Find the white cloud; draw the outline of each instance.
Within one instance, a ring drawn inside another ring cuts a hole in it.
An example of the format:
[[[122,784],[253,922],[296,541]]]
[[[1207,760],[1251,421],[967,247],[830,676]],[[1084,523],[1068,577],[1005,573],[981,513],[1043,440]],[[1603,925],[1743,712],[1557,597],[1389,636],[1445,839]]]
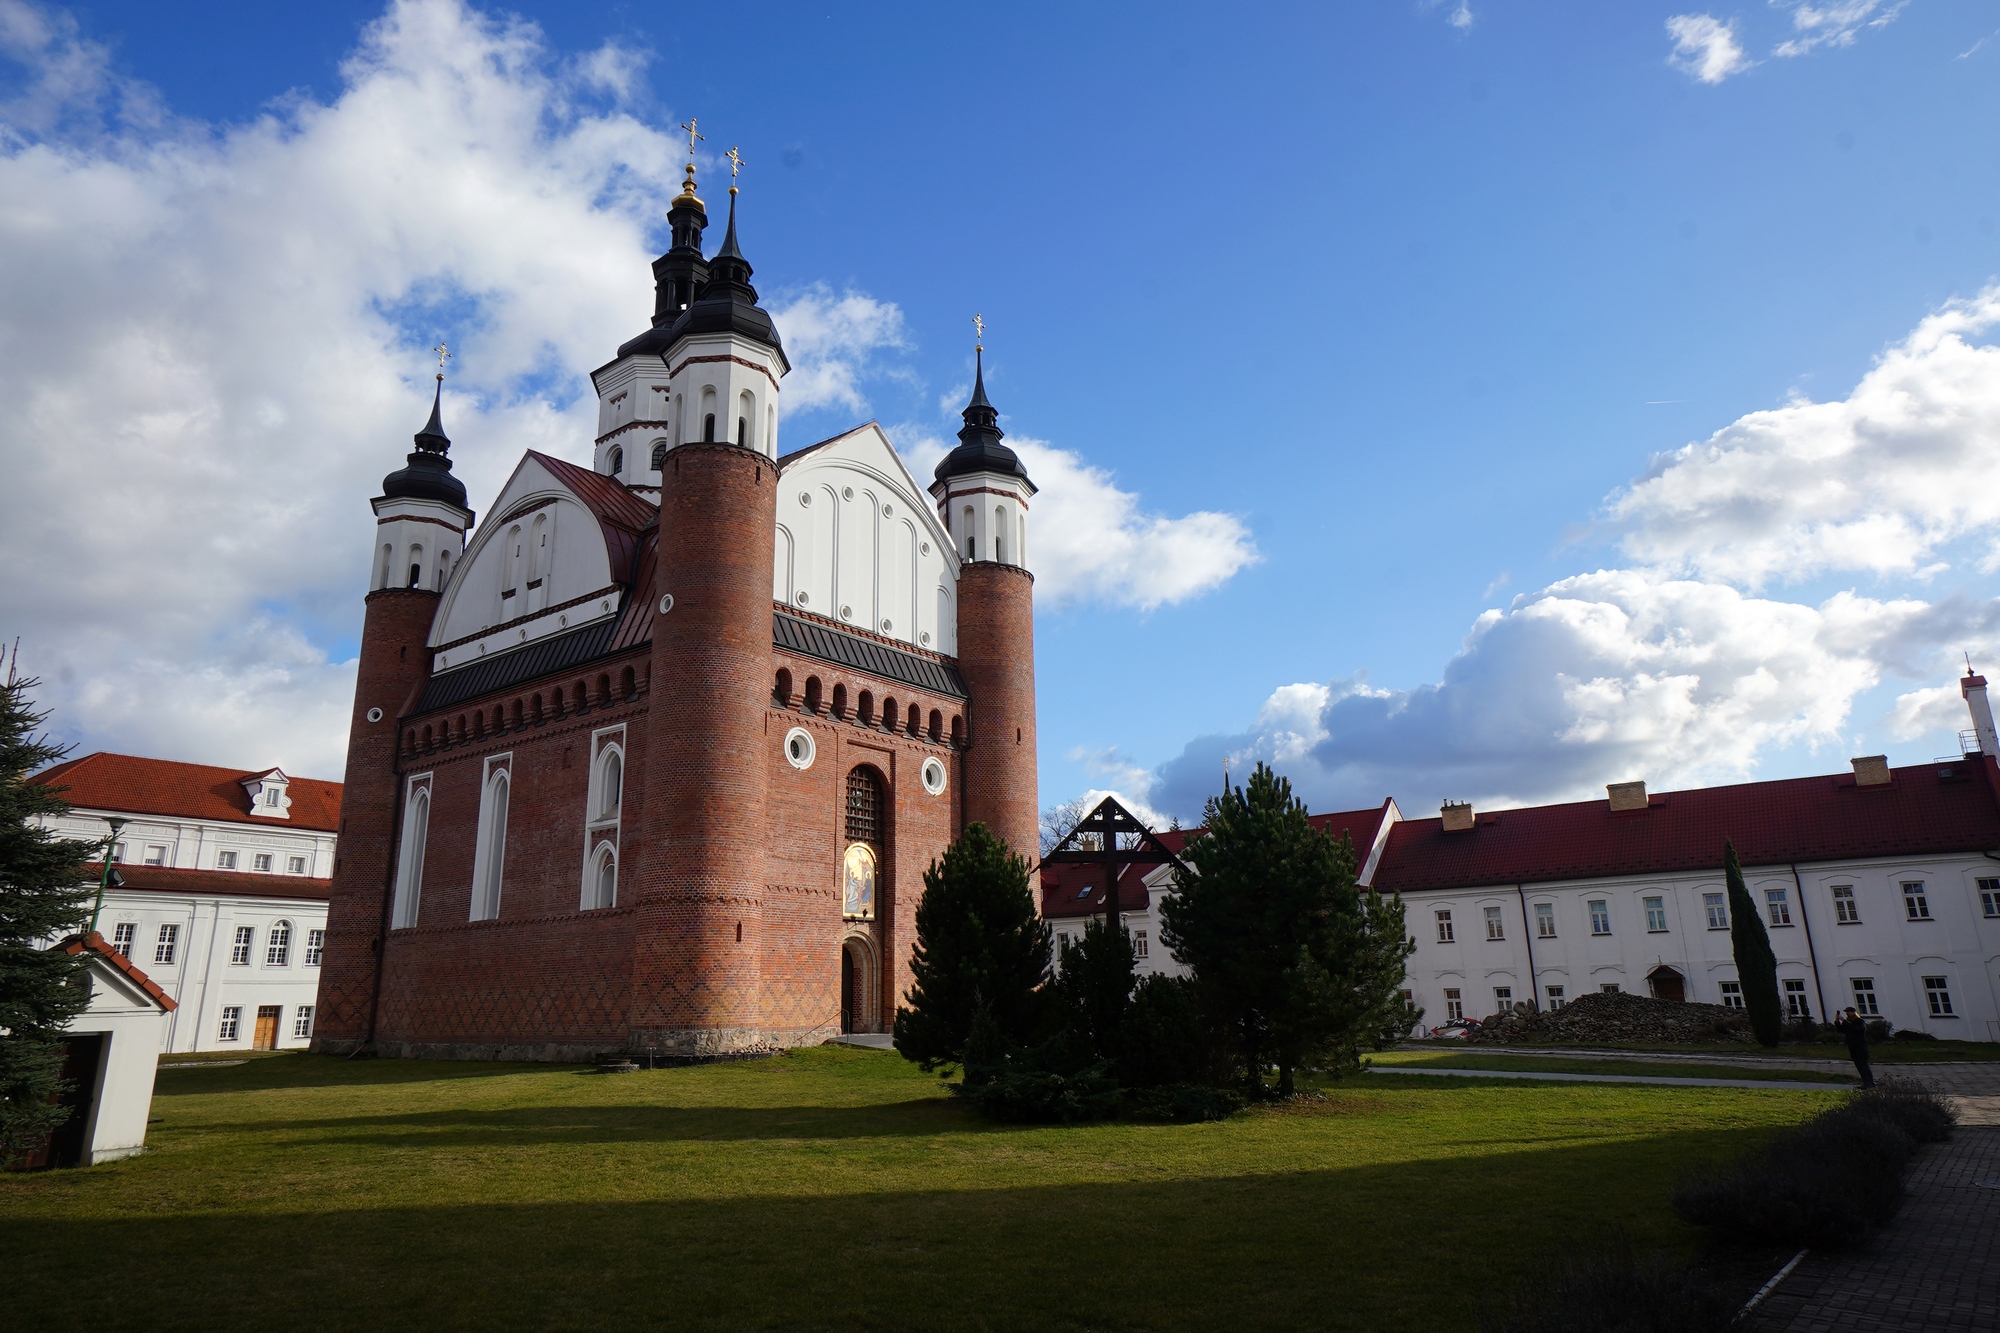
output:
[[[1910,0],[1834,0],[1819,5],[1806,0],[1770,0],[1773,8],[1790,9],[1795,36],[1780,44],[1774,53],[1781,57],[1795,57],[1825,46],[1849,46],[1863,28],[1883,28],[1893,22],[1907,5]]]
[[[1423,0],[1423,8],[1427,10],[1439,9],[1450,3],[1450,8],[1445,20],[1452,26],[1464,30],[1473,26],[1475,19],[1468,0]]]
[[[1240,571],[1263,560],[1248,527],[1237,515],[1199,510],[1176,518],[1143,511],[1139,495],[1119,488],[1111,473],[1086,463],[1078,454],[1029,437],[1009,435],[1005,442],[1017,452],[1038,490],[1030,505],[1029,564],[1036,577],[1036,604],[1051,607],[1077,601],[1096,601],[1148,611],[1186,601],[1217,588]],[[921,429],[905,426],[890,433],[919,480],[927,480],[951,444]],[[965,394],[945,399],[962,403]]]
[[[1721,21],[1707,14],[1685,14],[1667,18],[1665,27],[1675,44],[1667,63],[1704,83],[1718,84],[1730,76],[1748,69],[1752,64],[1737,39],[1735,21]]]
[[[787,411],[837,405],[860,413],[868,407],[859,382],[871,368],[875,352],[907,348],[903,314],[899,307],[850,290],[837,295],[826,284],[816,284],[771,306],[770,312],[795,368],[786,377],[782,393]]]
[[[1107,796],[1115,798],[1135,816],[1155,830],[1169,828],[1171,816],[1153,808],[1150,802],[1150,794],[1155,781],[1154,772],[1125,758],[1116,747],[1094,750],[1079,746],[1071,749],[1065,756],[1069,761],[1080,765],[1088,776],[1106,781],[1108,785],[1092,787],[1075,798],[1087,812]]]
[[[2000,322],[2000,285],[1939,309],[1883,354],[1846,399],[1822,403],[1798,399],[1780,408],[1749,414],[1707,439],[1655,460],[1647,475],[1611,499],[1608,519],[1623,530],[1626,557],[1645,565],[1755,587],[1836,570],[1878,575],[1942,572],[1934,558],[1951,542],[1970,537],[1983,545],[1985,567],[2000,563],[2000,490],[1991,481],[2000,469],[2000,349],[1970,341]]]

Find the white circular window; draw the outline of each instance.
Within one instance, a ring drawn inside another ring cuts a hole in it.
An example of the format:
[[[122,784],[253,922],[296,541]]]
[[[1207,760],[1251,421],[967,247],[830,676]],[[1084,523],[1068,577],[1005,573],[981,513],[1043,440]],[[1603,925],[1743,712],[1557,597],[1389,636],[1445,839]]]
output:
[[[882,513],[884,517],[893,517],[894,512],[892,504],[884,504],[882,507]]]
[[[659,604],[659,610],[662,615],[669,613],[674,605],[674,600],[671,594],[664,594]]]
[[[844,605],[840,607],[840,615],[842,619],[852,619],[852,606]]]
[[[796,594],[796,601],[798,605],[805,606],[809,604],[809,594],[802,590]]]
[[[928,542],[921,544],[920,553],[923,555],[928,556],[931,552],[931,548]]]
[[[803,491],[798,494],[798,501],[801,507],[810,507],[812,500],[810,492]]]
[[[924,646],[928,646],[931,642],[931,636],[929,632],[923,632],[920,636],[920,643]]]
[[[881,630],[885,633],[893,632],[893,623],[891,619],[886,618],[881,621]]]
[[[367,716],[367,720],[371,723],[379,722],[383,716],[383,711],[378,707],[368,709]]]
[[[787,760],[793,767],[802,771],[810,768],[815,756],[815,745],[811,734],[803,728],[794,727],[787,732],[784,739],[784,747]]]
[[[853,487],[843,487],[842,495],[844,499],[852,500],[854,496]]]
[[[933,757],[925,760],[920,771],[922,785],[929,794],[936,795],[941,794],[945,789],[947,781],[947,772],[944,764],[937,758]]]

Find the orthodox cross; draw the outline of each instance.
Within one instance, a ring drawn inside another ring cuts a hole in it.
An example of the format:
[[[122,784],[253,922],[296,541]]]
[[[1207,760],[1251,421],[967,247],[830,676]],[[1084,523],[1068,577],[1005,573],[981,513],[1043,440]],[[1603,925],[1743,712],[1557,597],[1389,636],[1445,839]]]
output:
[[[976,313],[972,321],[975,325],[976,335],[976,347],[983,347],[983,333],[985,325],[981,314]]]
[[[438,355],[438,377],[442,378],[446,362],[451,356],[447,343],[443,342],[431,350]]]
[[[731,164],[731,175],[733,180],[737,175],[743,162],[737,147],[732,146],[724,156]]]
[[[1107,929],[1118,931],[1120,910],[1118,880],[1126,868],[1153,868],[1168,864],[1184,866],[1177,855],[1114,798],[1106,797],[1042,858],[1042,864],[1094,863],[1103,866],[1105,895],[1103,900]]]
[[[689,146],[690,160],[692,161],[695,155],[695,146],[698,141],[705,141],[705,137],[697,133],[698,120],[692,116],[688,122],[681,123],[680,128],[687,132],[689,139]]]

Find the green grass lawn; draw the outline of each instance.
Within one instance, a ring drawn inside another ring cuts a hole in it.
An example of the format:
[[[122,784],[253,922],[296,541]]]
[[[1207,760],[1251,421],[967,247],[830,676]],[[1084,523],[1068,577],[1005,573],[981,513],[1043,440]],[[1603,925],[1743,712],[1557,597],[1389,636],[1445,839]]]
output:
[[[339,1060],[301,1054],[224,1067],[162,1071],[147,1155],[103,1168],[0,1177],[0,1236],[9,1326],[21,1328],[425,1328],[1196,1329],[1472,1329],[1485,1301],[1621,1227],[1640,1245],[1689,1251],[1699,1239],[1667,1207],[1673,1182],[1692,1161],[1736,1156],[1769,1131],[1836,1102],[1837,1092],[1439,1081],[1364,1075],[1329,1089],[1326,1100],[1258,1109],[1222,1123],[1184,1126],[1129,1122],[1070,1129],[997,1127],[977,1120],[894,1054],[828,1047],[763,1061],[604,1077],[572,1067]]]
[[[1705,1054],[1782,1059],[1818,1058],[1845,1061],[1849,1058],[1845,1045],[1837,1043],[1786,1043],[1767,1049],[1750,1042],[1722,1042],[1714,1043],[1648,1044],[1610,1043],[1509,1043],[1507,1049],[1560,1051],[1574,1048],[1684,1054]],[[1916,1064],[1941,1062],[2000,1061],[2000,1043],[1942,1040],[1930,1042],[1869,1042],[1872,1064]]]
[[[1480,1070],[1598,1074],[1602,1075],[1819,1082],[1852,1086],[1859,1082],[1855,1076],[1812,1070],[1747,1067],[1742,1065],[1658,1062],[1621,1058],[1593,1058],[1586,1056],[1485,1054],[1475,1049],[1436,1054],[1419,1051],[1391,1051],[1368,1056],[1375,1064]]]

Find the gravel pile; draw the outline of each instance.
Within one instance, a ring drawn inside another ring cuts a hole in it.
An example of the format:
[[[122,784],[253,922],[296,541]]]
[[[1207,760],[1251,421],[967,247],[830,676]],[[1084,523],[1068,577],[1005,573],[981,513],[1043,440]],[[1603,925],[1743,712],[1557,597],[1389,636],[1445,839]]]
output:
[[[1534,1043],[1674,1043],[1754,1040],[1744,1011],[1715,1005],[1664,1000],[1624,993],[1586,993],[1560,1009],[1537,1013],[1520,1004],[1513,1012],[1488,1018],[1468,1039],[1473,1042],[1495,1044]]]

